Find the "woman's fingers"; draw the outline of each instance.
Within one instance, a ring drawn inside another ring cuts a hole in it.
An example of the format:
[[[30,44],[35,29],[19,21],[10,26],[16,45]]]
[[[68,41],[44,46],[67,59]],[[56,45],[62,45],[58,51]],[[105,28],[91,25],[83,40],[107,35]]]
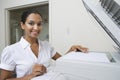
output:
[[[88,48],[82,48],[82,52],[87,53],[88,52]]]
[[[88,52],[88,48],[79,46],[76,46],[77,50],[85,53]]]
[[[43,64],[42,69],[43,73],[44,73],[48,72],[45,70],[47,70],[45,66]]]
[[[68,52],[75,51],[76,52],[77,51],[84,52],[84,53],[88,52],[88,48],[80,46],[81,45],[73,45]]]
[[[44,65],[40,64],[36,64],[33,66],[33,70],[32,73],[36,76],[42,75],[42,74],[46,73],[46,67]]]

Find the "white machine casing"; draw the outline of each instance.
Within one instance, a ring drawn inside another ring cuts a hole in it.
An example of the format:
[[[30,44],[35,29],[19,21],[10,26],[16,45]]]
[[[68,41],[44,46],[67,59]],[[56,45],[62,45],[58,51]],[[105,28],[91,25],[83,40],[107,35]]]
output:
[[[118,53],[109,53],[110,55],[108,57],[111,62],[110,63],[98,62],[82,61],[77,59],[75,60],[74,58],[74,61],[71,57],[71,59],[65,59],[65,55],[66,56],[65,54],[63,58],[62,57],[60,58],[56,61],[56,67],[54,71],[63,73],[67,78],[67,80],[120,80],[120,54]]]

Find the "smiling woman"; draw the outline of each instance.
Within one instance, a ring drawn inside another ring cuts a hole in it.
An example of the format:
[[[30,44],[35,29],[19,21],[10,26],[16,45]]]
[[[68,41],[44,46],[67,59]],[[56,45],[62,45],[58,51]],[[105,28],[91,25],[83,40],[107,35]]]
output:
[[[24,34],[21,38],[19,42],[16,43],[6,47],[3,51],[2,55],[1,56],[1,62],[0,66],[1,70],[1,78],[0,80],[29,80],[35,77],[44,75],[49,72],[48,69],[50,64],[50,60],[53,59],[55,60],[62,56],[57,52],[55,50],[47,41],[40,41],[38,37],[41,32],[42,28],[42,19],[41,15],[38,11],[31,9],[33,10],[28,10],[24,11],[21,17],[21,27],[24,32]],[[88,49],[84,47],[77,45],[76,46],[72,46],[68,52],[74,51],[78,51],[87,52]],[[16,78],[12,78],[11,75],[14,72],[14,70],[17,76]],[[66,78],[63,79],[63,75],[62,78],[63,80]],[[53,76],[55,75],[50,75]],[[55,72],[54,74],[56,74]],[[61,80],[61,78],[59,79]]]
[[[48,3],[43,3],[45,4],[33,5],[29,7],[30,6],[25,7],[21,6],[23,8],[15,7],[15,9],[12,9],[12,7],[9,11],[8,9],[8,15],[6,15],[9,21],[5,24],[8,24],[8,27],[5,29],[8,29],[6,33],[7,35],[8,33],[8,37],[7,38],[9,39],[5,40],[9,43],[7,44],[12,44],[19,41],[22,35],[24,34],[22,29],[21,28],[20,24],[21,18],[20,17],[25,10],[30,9],[37,10],[40,14],[41,12],[42,18],[42,26],[44,26],[42,29],[42,31],[40,35],[39,34],[39,38],[42,40],[46,40],[49,41],[49,22],[48,20],[49,16],[48,12],[49,13],[48,7],[49,9]]]
[[[42,26],[42,19],[41,14],[37,14],[40,12],[35,12],[31,14],[31,11],[27,12],[24,12],[22,16],[21,25],[22,29],[26,32],[24,33],[26,37],[26,39],[30,37],[33,38],[37,38],[40,32],[41,32]],[[26,18],[26,16],[27,16],[27,17]]]

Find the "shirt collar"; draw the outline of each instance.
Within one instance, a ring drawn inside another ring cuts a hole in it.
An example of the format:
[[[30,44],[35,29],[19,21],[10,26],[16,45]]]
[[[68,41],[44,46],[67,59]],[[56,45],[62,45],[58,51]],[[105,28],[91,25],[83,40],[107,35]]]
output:
[[[31,45],[28,41],[23,38],[25,37],[21,37],[20,42],[20,43],[24,49]],[[39,46],[40,44],[40,40],[38,40]]]
[[[30,46],[30,43],[27,41],[22,37],[21,36],[20,43],[24,49],[29,46]]]

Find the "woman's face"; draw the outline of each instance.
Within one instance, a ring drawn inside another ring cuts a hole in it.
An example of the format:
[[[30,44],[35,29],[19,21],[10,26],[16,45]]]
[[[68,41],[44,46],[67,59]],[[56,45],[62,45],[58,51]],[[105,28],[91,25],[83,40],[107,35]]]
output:
[[[25,31],[25,37],[36,38],[37,38],[40,32],[41,32],[42,26],[42,19],[40,15],[39,14],[31,13],[27,18],[25,23],[24,25],[21,21],[21,26],[24,31]]]

